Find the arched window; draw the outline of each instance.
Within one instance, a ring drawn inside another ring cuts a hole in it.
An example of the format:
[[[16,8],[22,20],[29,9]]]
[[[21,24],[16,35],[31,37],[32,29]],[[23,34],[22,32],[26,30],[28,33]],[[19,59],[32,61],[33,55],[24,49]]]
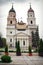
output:
[[[33,24],[32,20],[31,23],[32,24]]]
[[[10,24],[12,24],[12,21],[10,21]]]
[[[10,32],[11,34],[13,33],[11,32]]]
[[[12,42],[12,39],[10,39],[10,42]]]
[[[10,44],[10,47],[12,47],[12,44]]]
[[[23,45],[25,45],[25,41],[23,41]]]
[[[15,16],[16,15],[12,16],[15,17]]]
[[[33,16],[31,15],[30,15],[31,17]]]

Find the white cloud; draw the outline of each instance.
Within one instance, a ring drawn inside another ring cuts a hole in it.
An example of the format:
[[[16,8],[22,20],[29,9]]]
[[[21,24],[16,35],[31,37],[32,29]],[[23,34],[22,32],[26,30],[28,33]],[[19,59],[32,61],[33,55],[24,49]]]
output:
[[[0,0],[0,5],[7,4],[5,3],[11,2],[15,2],[20,3],[21,2],[22,3],[27,1],[29,0]]]

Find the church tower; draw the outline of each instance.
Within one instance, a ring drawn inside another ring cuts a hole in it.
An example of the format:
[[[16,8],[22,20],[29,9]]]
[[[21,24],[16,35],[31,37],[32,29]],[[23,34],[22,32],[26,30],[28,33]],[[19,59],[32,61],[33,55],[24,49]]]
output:
[[[28,30],[30,30],[30,35],[31,33],[29,40],[31,47],[32,45],[32,32],[34,32],[35,33],[37,28],[35,15],[34,11],[31,6],[31,5],[30,3],[30,7],[27,13],[27,20],[28,26]]]
[[[9,47],[13,47],[14,45],[14,41],[15,29],[17,21],[16,20],[16,13],[13,7],[13,4],[12,7],[9,12],[7,19],[7,35],[6,33],[7,37],[7,42]]]
[[[34,31],[35,32],[37,27],[36,24],[36,20],[34,11],[31,6],[31,5],[30,3],[30,8],[27,13],[27,17],[28,15],[27,19],[28,27],[28,29],[29,27],[31,32]]]

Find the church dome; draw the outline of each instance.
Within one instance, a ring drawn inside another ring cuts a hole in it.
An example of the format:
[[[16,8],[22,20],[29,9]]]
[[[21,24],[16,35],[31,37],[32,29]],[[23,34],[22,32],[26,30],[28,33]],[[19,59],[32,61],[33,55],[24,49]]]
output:
[[[14,12],[15,14],[15,11],[13,7],[13,4],[12,7],[9,12]]]
[[[31,4],[30,6],[30,10],[29,8],[28,12],[33,12],[35,11],[31,8]]]

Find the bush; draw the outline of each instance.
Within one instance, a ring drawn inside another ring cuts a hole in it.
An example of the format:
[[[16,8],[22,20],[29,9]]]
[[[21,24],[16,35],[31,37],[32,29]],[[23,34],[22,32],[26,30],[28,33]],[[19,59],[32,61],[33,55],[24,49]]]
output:
[[[8,45],[6,45],[5,48],[5,52],[8,52]]]
[[[12,50],[9,50],[9,52],[15,52],[17,51]]]
[[[4,55],[1,57],[1,61],[7,63],[11,62],[11,57],[6,55]]]
[[[29,53],[32,53],[31,46],[29,46]]]
[[[33,52],[33,53],[37,53],[38,51],[37,47]]]
[[[32,53],[31,46],[29,46],[29,53]]]
[[[30,45],[29,48],[29,56],[32,56],[32,50]]]
[[[4,50],[0,50],[0,52],[4,52]]]
[[[8,45],[6,45],[5,48],[5,55],[8,55]]]
[[[20,44],[18,40],[16,50],[16,54],[17,56],[21,56],[21,53]]]
[[[21,53],[28,53],[28,51],[21,51]]]

